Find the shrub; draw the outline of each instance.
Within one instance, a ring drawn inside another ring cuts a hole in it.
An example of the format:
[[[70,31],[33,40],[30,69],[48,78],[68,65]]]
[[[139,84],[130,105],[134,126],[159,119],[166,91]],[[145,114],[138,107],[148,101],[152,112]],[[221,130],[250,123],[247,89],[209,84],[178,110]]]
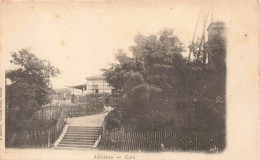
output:
[[[121,118],[122,120],[122,116],[121,113],[117,110],[115,109],[110,112],[108,114],[105,118],[104,123],[105,121],[105,126],[106,130],[111,130],[120,128],[122,123]]]

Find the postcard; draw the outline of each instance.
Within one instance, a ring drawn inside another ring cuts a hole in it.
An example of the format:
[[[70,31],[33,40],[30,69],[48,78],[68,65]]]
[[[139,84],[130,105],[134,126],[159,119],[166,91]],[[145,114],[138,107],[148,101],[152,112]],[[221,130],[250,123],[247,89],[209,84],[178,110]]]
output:
[[[0,160],[30,159],[39,160],[43,159],[64,160],[82,159],[87,160],[143,160],[147,159],[164,160],[218,159],[225,160],[257,160],[260,156],[260,120],[259,55],[260,51],[259,26],[259,2],[255,0],[218,1],[205,0],[123,1],[70,1],[66,0],[56,1],[15,1],[3,0],[0,6],[1,92],[0,137],[1,151]]]

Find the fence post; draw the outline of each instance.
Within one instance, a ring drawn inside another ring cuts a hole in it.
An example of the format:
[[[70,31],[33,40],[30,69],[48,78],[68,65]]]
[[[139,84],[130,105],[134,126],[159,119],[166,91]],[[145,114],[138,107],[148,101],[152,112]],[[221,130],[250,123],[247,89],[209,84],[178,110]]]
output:
[[[47,145],[49,149],[50,146],[50,129],[48,129],[47,133],[47,137],[48,143]]]
[[[196,152],[198,149],[198,143],[197,139],[198,133],[196,131],[195,135],[196,133],[196,140],[195,138],[196,142],[195,145],[196,143],[195,150]]]
[[[43,107],[41,111],[42,115],[41,113],[41,117],[43,120]]]

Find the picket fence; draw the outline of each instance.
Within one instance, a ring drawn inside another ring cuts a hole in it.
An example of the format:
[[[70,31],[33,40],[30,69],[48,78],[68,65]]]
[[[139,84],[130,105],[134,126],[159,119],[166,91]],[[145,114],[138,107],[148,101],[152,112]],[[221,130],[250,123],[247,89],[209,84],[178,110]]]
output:
[[[69,107],[68,110],[68,116],[71,117],[76,117],[88,115],[100,113],[104,111],[104,107],[102,106],[100,107],[99,105],[98,107],[94,106],[80,105],[76,107]]]
[[[99,149],[103,150],[126,151],[195,151],[214,152],[218,152],[224,149],[225,145],[225,133],[221,132],[209,133],[186,133],[164,132],[134,132],[112,131],[107,131],[102,134],[100,142],[98,146]]]
[[[66,114],[65,112],[61,112],[56,124],[47,129],[43,129],[25,130],[20,131],[14,130],[6,130],[6,147],[23,148],[42,148],[51,147],[51,146],[59,136],[61,133],[64,127],[65,123]]]
[[[43,148],[50,147],[55,141],[58,138],[64,127],[64,119],[69,116],[70,117],[74,117],[83,116],[91,114],[96,114],[104,111],[104,107],[100,105],[96,106],[95,104],[68,104],[68,105],[45,107],[42,109],[36,112],[31,118],[31,120],[40,120],[57,119],[57,123],[51,127],[46,129],[21,130],[16,130],[6,129],[6,147],[14,147],[35,148]]]
[[[75,117],[88,115],[102,112],[103,110],[104,112],[104,107],[100,105],[98,106],[93,105],[95,104],[85,104],[81,103],[83,104],[75,104],[65,105],[58,107],[46,107],[36,112],[35,113],[31,119],[39,119],[43,120],[52,119],[58,119],[58,116],[59,118],[61,112],[66,112],[69,117]]]

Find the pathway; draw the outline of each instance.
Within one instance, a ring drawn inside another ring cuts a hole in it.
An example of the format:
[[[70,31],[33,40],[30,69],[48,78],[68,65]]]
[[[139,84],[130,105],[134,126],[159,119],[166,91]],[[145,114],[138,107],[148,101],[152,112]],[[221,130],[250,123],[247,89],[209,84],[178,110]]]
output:
[[[69,118],[68,117],[67,122],[68,126],[90,126],[101,127],[102,125],[102,123],[105,117],[108,113],[108,110],[107,112],[95,115],[90,115],[81,117]]]

